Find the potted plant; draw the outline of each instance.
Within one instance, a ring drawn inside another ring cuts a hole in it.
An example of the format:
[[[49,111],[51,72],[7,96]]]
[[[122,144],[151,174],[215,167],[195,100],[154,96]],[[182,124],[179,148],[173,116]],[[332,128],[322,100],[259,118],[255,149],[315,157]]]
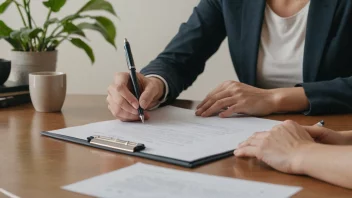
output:
[[[107,0],[89,0],[83,7],[73,14],[60,19],[52,17],[52,13],[59,12],[62,7],[66,4],[66,0],[47,0],[42,3],[48,10],[45,23],[41,26],[37,25],[31,15],[31,0],[0,0],[0,15],[6,11],[9,6],[16,6],[18,12],[23,22],[23,27],[19,29],[13,29],[6,25],[4,21],[0,20],[0,39],[4,39],[14,48],[11,52],[12,69],[9,80],[28,85],[28,74],[32,72],[47,71],[56,71],[57,51],[58,46],[64,41],[68,41],[77,47],[85,51],[93,64],[96,60],[92,49],[87,43],[86,30],[91,30],[98,31],[105,39],[109,43],[116,48],[115,41],[116,33],[116,29],[113,22],[109,18],[102,16],[97,16],[90,14],[90,11],[105,11],[117,17],[116,13],[112,5]]]

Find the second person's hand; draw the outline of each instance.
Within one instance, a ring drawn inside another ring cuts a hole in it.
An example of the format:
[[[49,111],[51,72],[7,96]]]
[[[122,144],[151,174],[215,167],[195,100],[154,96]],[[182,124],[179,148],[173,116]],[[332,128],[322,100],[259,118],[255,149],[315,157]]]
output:
[[[155,77],[147,77],[137,72],[137,76],[141,92],[141,95],[139,101],[137,99],[134,95],[129,73],[125,72],[116,73],[114,77],[114,82],[108,88],[108,94],[107,99],[108,107],[112,114],[118,119],[125,122],[130,121],[139,121],[138,110],[139,105],[146,110],[151,108],[157,105],[164,93],[164,83],[159,79]],[[145,118],[149,119],[148,112],[145,112]]]
[[[281,124],[274,127],[269,131],[256,133],[245,141],[241,143],[238,147],[234,152],[235,157],[255,157],[260,160],[264,162],[275,169],[286,173],[297,174],[303,174],[302,162],[305,158],[311,147],[317,145],[314,140],[309,133],[301,126],[295,122],[291,121],[286,121]]]

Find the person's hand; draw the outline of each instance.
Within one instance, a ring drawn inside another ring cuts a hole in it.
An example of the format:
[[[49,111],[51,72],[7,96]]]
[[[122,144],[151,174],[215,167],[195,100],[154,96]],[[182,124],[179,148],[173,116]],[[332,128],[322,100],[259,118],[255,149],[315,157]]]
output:
[[[228,117],[236,113],[259,116],[264,116],[276,112],[276,95],[274,91],[257,88],[239,82],[233,81],[226,81],[220,85],[214,90],[210,93],[206,97],[197,108],[196,115],[199,116],[206,117],[211,116],[225,109],[225,110],[218,115],[221,117]]]
[[[351,144],[352,140],[352,131],[345,131],[337,132],[327,128],[316,126],[306,126],[304,127],[306,130],[316,142],[325,144],[338,145],[346,145]]]
[[[109,109],[114,116],[118,119],[122,121],[139,121],[138,110],[139,106],[144,109],[149,109],[157,105],[164,93],[164,83],[160,79],[153,77],[148,78],[137,72],[137,76],[140,88],[141,94],[139,101],[137,99],[134,95],[133,92],[132,82],[131,82],[129,73],[122,72],[124,73],[116,73],[114,77],[114,83],[109,86],[107,100]],[[149,119],[149,115],[145,110],[145,119]]]
[[[305,128],[292,121],[286,121],[281,124],[274,127],[269,131],[265,132],[260,132],[256,133],[251,137],[247,140],[240,144],[234,152],[235,157],[255,157],[260,160],[264,162],[275,169],[286,173],[297,174],[304,174],[300,166],[304,157],[305,153],[309,150],[309,148],[315,144],[314,140]]]

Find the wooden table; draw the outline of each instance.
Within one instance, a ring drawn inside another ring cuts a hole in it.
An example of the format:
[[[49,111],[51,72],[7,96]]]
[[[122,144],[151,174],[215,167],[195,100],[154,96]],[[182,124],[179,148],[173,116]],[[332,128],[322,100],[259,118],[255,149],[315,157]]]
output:
[[[88,147],[40,136],[40,132],[44,130],[51,130],[80,125],[88,123],[113,119],[106,106],[105,96],[80,96],[76,95],[67,97],[62,113],[41,113],[35,112],[31,104],[5,109],[0,109],[0,187],[14,194],[23,198],[31,197],[35,198],[46,197],[86,197],[81,195],[62,190],[61,186],[69,184],[131,165],[138,162],[189,171],[221,176],[286,185],[303,186],[303,190],[293,197],[301,197],[320,198],[329,197],[352,197],[352,190],[345,189],[328,184],[309,177],[284,174],[274,170],[264,164],[253,159],[240,159],[231,157],[193,169],[188,169],[131,156],[113,153]],[[324,118],[326,126],[336,130],[352,130],[352,115],[339,115],[315,117],[308,117],[296,114],[291,115],[274,115],[266,118],[280,120],[290,119],[305,125],[312,125]],[[176,101],[176,106],[187,108],[194,108],[195,103],[188,101]]]

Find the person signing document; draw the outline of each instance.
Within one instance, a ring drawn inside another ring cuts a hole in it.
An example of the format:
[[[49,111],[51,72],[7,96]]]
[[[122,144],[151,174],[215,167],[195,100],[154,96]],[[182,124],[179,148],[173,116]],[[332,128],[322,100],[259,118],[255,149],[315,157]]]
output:
[[[197,108],[196,115],[206,117],[210,116],[222,109],[227,109],[218,115],[222,117],[228,117],[234,113],[240,113],[257,116],[262,116],[278,112],[300,112],[309,115],[352,112],[352,61],[351,57],[352,45],[352,1],[347,0],[201,0],[194,10],[188,21],[182,24],[177,34],[158,57],[141,70],[137,75],[141,92],[139,100],[133,95],[129,73],[125,72],[117,73],[114,77],[114,81],[108,89],[108,107],[115,117],[123,121],[139,121],[138,110],[139,106],[147,110],[172,103],[179,95],[183,91],[189,87],[204,70],[206,61],[216,52],[223,40],[227,37],[231,56],[239,81],[227,80],[221,84],[206,97]],[[145,119],[150,116],[145,111]],[[216,65],[221,69],[222,65]]]

